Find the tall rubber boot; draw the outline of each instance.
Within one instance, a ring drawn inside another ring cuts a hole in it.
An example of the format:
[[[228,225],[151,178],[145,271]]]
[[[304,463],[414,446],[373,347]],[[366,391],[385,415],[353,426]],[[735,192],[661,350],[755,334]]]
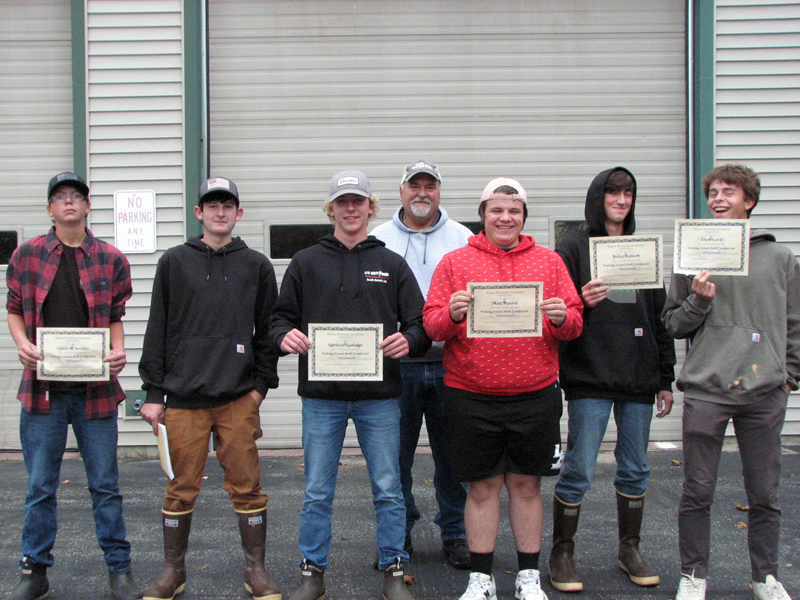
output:
[[[237,512],[242,545],[246,563],[245,576],[245,587],[248,593],[252,595],[255,600],[282,600],[282,594],[275,583],[267,572],[264,565],[267,524],[267,511],[264,509],[257,512],[241,513]]]
[[[304,559],[301,566],[301,586],[291,595],[290,600],[325,600],[326,594],[326,590],[324,580],[324,572],[311,564]]]
[[[552,586],[556,589],[563,592],[579,592],[583,590],[582,580],[576,569],[574,561],[574,537],[578,526],[581,503],[573,504],[566,504],[554,494],[553,509],[553,545],[549,560],[549,575]]]
[[[617,499],[619,539],[619,545],[618,562],[621,569],[626,572],[633,583],[640,586],[654,586],[659,584],[660,579],[654,568],[644,560],[639,551],[640,533],[643,515],[644,495],[638,496],[628,496],[617,491],[616,495]]]
[[[404,570],[398,557],[395,564],[384,571],[383,596],[384,600],[414,600],[414,598],[410,593],[406,584]]]
[[[49,596],[49,583],[46,574],[47,566],[31,563],[27,557],[23,557],[21,568],[20,580],[7,598],[7,600],[42,600]]]
[[[184,591],[186,583],[185,556],[188,546],[188,540],[191,524],[192,511],[181,513],[170,513],[162,510],[165,557],[165,564],[162,572],[144,593],[143,600],[171,600]]]

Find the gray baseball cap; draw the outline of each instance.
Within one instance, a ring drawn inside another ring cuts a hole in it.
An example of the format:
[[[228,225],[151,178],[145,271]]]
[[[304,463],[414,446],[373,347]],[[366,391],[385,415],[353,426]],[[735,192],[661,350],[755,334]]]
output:
[[[72,172],[63,172],[50,179],[48,187],[48,201],[55,189],[62,185],[70,185],[87,197],[89,196],[89,188],[85,180],[78,175]]]
[[[363,172],[356,170],[348,170],[337,173],[331,180],[329,195],[329,202],[345,194],[356,194],[368,198],[372,195],[371,185],[367,177]]]
[[[223,177],[216,177],[206,180],[200,187],[198,202],[198,206],[214,197],[225,198],[231,198],[236,202],[237,208],[239,205],[239,198],[237,186],[233,181]]]
[[[437,165],[421,160],[406,166],[404,170],[400,185],[402,186],[414,176],[420,173],[426,173],[432,176],[440,182],[442,181]]]

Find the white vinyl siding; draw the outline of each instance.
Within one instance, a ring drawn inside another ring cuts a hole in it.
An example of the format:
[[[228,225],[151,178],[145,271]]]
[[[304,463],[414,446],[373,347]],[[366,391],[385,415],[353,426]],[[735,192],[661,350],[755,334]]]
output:
[[[124,322],[128,363],[119,378],[123,388],[128,391],[141,389],[138,366],[148,316],[155,266],[162,251],[185,240],[184,168],[183,3],[179,0],[138,1],[118,0],[88,0],[86,20],[87,72],[87,137],[88,171],[92,194],[91,228],[94,234],[114,243],[113,204],[114,192],[125,190],[152,190],[156,193],[157,252],[153,254],[129,254],[134,292],[128,303]],[[151,428],[137,417],[120,421],[120,446],[152,445],[154,441]],[[119,414],[125,414],[123,403]]]
[[[791,248],[796,255],[800,255],[800,101],[800,2],[783,0],[717,0],[716,25],[715,127],[716,131],[715,153],[717,165],[731,162],[744,163],[759,173],[762,184],[760,201],[752,215],[753,227],[770,229],[779,242]],[[790,398],[783,434],[800,435],[800,394],[794,393]]]
[[[620,164],[632,169],[638,179],[637,232],[665,234],[668,273],[670,269],[673,220],[686,214],[686,3],[676,0],[643,3],[635,0],[584,2],[446,0],[439,2],[396,0],[265,1],[209,0],[210,175],[226,175],[238,183],[245,215],[235,230],[250,246],[269,254],[269,225],[328,222],[320,209],[333,173],[349,167],[364,170],[382,201],[378,223],[389,218],[398,205],[397,187],[403,166],[420,158],[439,164],[443,176],[442,203],[456,220],[477,221],[477,199],[487,180],[500,175],[518,178],[528,191],[530,215],[525,230],[550,247],[552,218],[581,218],[588,184],[599,171]],[[296,357],[280,359],[281,388],[270,392],[262,407],[263,445],[273,448],[300,445],[300,402],[296,395]],[[653,439],[679,439],[681,416],[677,413],[654,424]],[[288,260],[273,260],[280,279]],[[356,443],[350,431],[347,444]]]
[[[1,230],[17,231],[19,243],[46,232],[52,226],[46,212],[47,183],[55,173],[73,168],[72,93],[72,61],[70,31],[70,0],[0,0],[0,137],[0,176],[3,182],[3,192],[0,196]],[[15,345],[6,326],[6,266],[0,266],[0,430],[0,449],[19,448],[19,420],[20,404],[16,396],[22,373]]]

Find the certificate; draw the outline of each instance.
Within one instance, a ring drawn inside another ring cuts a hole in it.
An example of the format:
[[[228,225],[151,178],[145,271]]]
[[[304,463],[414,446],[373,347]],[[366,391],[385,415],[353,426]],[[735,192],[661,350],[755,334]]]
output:
[[[644,289],[662,287],[663,243],[663,235],[613,236],[589,237],[591,279],[602,279],[605,285],[611,288]]]
[[[41,380],[72,381],[76,382],[91,381],[110,381],[110,363],[102,361],[110,353],[110,328],[84,328],[38,327],[37,332],[37,351],[43,358],[37,362],[37,378]]]
[[[539,306],[542,299],[543,282],[482,282],[480,283],[467,283],[467,289],[474,297],[467,314],[467,337],[491,337],[495,338],[510,337],[542,337],[542,317]]]
[[[705,220],[691,219],[689,220],[677,220],[675,225],[674,272],[690,275],[704,271],[735,276],[747,276],[749,266],[750,221],[746,219],[734,220],[721,220],[711,219]]]
[[[383,341],[383,324],[336,324],[310,323],[308,327],[308,336],[312,345],[308,355],[308,381],[383,381],[383,352],[378,346]]]

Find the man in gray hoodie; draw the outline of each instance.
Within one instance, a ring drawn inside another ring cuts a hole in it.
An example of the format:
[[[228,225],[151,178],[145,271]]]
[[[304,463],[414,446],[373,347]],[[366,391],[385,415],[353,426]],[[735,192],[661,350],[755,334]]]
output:
[[[470,565],[464,522],[465,488],[454,478],[449,462],[444,425],[442,418],[443,368],[442,363],[443,343],[435,343],[423,357],[402,359],[401,366],[403,392],[400,398],[401,421],[400,430],[400,461],[402,489],[406,508],[406,530],[405,549],[410,555],[413,551],[411,530],[421,515],[412,493],[414,457],[424,416],[435,467],[434,484],[439,511],[434,520],[440,529],[444,555],[454,568],[469,569]],[[426,298],[434,270],[445,254],[465,245],[472,232],[464,226],[450,219],[447,212],[439,205],[441,176],[436,165],[422,160],[405,167],[400,184],[400,205],[391,220],[375,228],[371,234],[384,242],[389,249],[404,257],[416,277],[422,293]]]
[[[692,342],[676,385],[684,394],[683,419],[684,480],[679,512],[679,546],[682,572],[676,600],[704,600],[710,549],[710,519],[720,454],[728,422],[732,419],[739,448],[748,503],[748,543],[755,600],[789,600],[789,596],[777,580],[780,513],[777,502],[781,465],[781,435],[789,391],[798,389],[800,374],[800,266],[790,249],[776,243],[775,237],[764,230],[753,230],[750,239],[748,276],[726,276],[702,271],[694,276],[674,274],[662,317],[668,333],[677,339],[689,338]],[[702,179],[710,211],[715,219],[747,219],[759,200],[761,182],[755,172],[745,166],[728,164],[716,168]]]

